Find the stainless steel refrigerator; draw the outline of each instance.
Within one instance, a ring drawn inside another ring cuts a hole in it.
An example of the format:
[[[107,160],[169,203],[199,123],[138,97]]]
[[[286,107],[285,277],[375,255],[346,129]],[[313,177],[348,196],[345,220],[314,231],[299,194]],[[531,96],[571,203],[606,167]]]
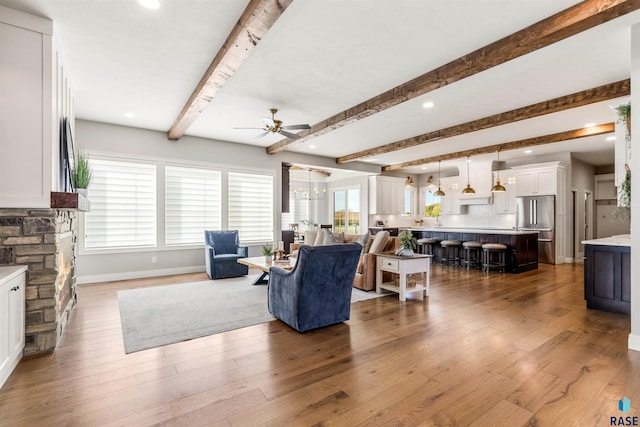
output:
[[[538,262],[550,264],[555,264],[555,196],[528,196],[516,198],[516,221],[518,230],[527,231],[531,230],[539,232],[538,237]]]

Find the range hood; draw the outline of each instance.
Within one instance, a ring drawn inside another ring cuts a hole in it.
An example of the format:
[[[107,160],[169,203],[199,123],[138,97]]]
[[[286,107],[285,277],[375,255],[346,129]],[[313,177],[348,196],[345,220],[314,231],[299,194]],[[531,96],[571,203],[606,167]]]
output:
[[[493,196],[491,192],[478,192],[474,194],[460,194],[459,201],[460,205],[484,205],[493,203]]]
[[[475,189],[476,193],[468,194],[461,194],[458,196],[460,205],[485,205],[493,203],[493,194],[491,193],[492,179],[493,173],[492,168],[493,161],[482,160],[470,161],[469,168],[469,179],[473,188]],[[466,162],[459,167],[460,187],[463,188],[466,186],[467,172]]]

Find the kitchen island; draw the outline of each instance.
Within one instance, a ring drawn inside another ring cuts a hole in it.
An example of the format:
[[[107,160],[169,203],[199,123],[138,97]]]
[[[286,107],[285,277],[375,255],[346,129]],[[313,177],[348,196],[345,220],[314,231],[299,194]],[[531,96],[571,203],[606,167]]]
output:
[[[604,238],[581,241],[585,246],[584,291],[587,308],[622,314],[630,314],[630,297],[631,291],[630,268],[630,256],[631,242],[630,235],[621,235]]]
[[[514,273],[518,273],[531,270],[538,268],[538,231],[522,231],[511,229],[498,229],[431,227],[433,228],[410,228],[410,230],[417,239],[424,238],[432,238],[440,240],[478,241],[482,243],[501,243],[507,245],[507,255],[506,259],[507,265],[506,271]],[[439,261],[439,252],[434,254],[435,262]]]

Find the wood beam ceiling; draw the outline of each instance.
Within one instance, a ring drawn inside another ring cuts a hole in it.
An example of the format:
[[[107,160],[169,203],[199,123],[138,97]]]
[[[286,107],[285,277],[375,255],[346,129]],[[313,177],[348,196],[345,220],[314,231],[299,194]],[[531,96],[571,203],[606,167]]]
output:
[[[431,71],[313,125],[310,129],[299,133],[300,138],[296,140],[285,139],[267,147],[267,153],[273,154],[284,150],[291,146],[319,136],[439,88],[471,76],[559,41],[636,10],[640,8],[640,0],[586,0],[578,4],[486,46]]]
[[[370,156],[383,154],[424,144],[468,133],[503,125],[548,114],[566,110],[630,95],[630,79],[620,81],[586,90],[497,114],[469,122],[434,131],[424,134],[343,156],[336,159],[336,163],[344,163]]]
[[[201,113],[210,103],[217,92],[238,69],[254,48],[265,35],[293,0],[251,0],[229,35],[172,125],[167,134],[169,140],[176,140],[180,138]]]
[[[505,151],[552,143],[562,142],[585,137],[611,133],[615,131],[615,123],[607,123],[592,127],[584,128],[536,137],[475,148],[457,152],[424,158],[398,164],[383,166],[382,171],[384,172],[400,170],[404,168],[442,161],[450,160],[485,154],[494,153],[498,151]]]

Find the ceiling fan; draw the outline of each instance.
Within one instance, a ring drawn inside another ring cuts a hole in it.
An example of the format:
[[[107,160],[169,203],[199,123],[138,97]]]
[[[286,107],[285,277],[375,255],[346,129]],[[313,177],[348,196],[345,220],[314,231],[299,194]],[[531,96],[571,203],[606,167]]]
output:
[[[256,139],[268,135],[269,133],[280,134],[288,138],[295,140],[300,138],[299,136],[287,131],[294,130],[301,130],[310,129],[310,125],[306,124],[288,125],[284,126],[282,121],[275,118],[275,114],[279,111],[275,108],[268,109],[271,113],[271,117],[262,117],[264,127],[260,128],[248,127],[237,127],[233,129],[259,129],[265,131],[255,137]]]

